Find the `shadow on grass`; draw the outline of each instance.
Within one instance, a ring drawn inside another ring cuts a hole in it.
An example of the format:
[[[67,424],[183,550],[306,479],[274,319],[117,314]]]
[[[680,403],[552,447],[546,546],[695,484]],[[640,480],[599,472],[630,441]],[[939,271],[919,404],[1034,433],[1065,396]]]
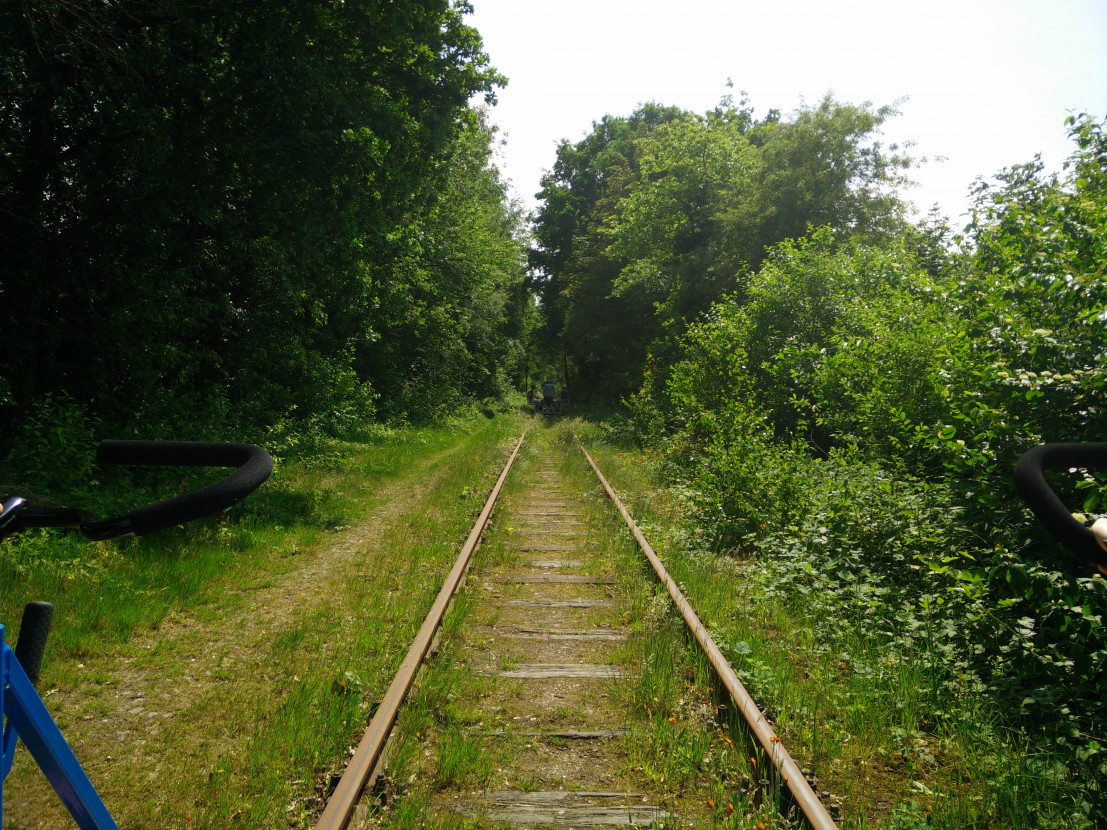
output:
[[[235,512],[239,520],[250,519],[266,525],[276,525],[285,527],[304,526],[327,530],[334,530],[346,524],[348,516],[339,507],[337,497],[325,491],[296,491],[280,484],[272,484],[261,488],[250,496]]]

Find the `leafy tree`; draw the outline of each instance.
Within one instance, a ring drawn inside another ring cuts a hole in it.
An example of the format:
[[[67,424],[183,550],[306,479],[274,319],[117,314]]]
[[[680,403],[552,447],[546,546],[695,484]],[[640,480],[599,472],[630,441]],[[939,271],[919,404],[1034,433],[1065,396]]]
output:
[[[1040,159],[1005,170],[995,178],[999,187],[979,181],[972,222],[968,229],[975,247],[972,268],[953,288],[953,298],[972,322],[973,332],[990,352],[988,404],[1025,424],[1044,440],[1077,440],[1102,433],[1106,426],[1103,396],[1107,381],[1107,339],[1103,324],[1103,310],[1107,305],[1107,143],[1102,124],[1085,117],[1068,119],[1076,150],[1063,177],[1043,175]]]
[[[703,116],[649,106],[624,119],[606,118],[584,142],[561,145],[554,171],[542,190],[532,262],[540,269],[548,330],[574,358],[578,370],[593,383],[607,383],[609,393],[622,394],[637,385],[647,351],[657,359],[658,378],[679,355],[679,339],[685,328],[725,295],[743,291],[745,276],[762,263],[767,245],[805,233],[811,223],[827,224],[840,231],[876,239],[902,227],[902,209],[894,194],[910,161],[895,148],[886,151],[872,138],[894,110],[836,104],[829,98],[783,122],[775,111],[758,123],[744,98],[737,106],[729,98]]]
[[[441,192],[431,207],[412,215],[402,234],[403,253],[379,265],[372,278],[381,324],[358,366],[382,395],[386,412],[421,418],[452,407],[467,397],[496,397],[502,395],[525,370],[525,343],[534,309],[525,284],[525,243],[521,237],[522,217],[518,208],[508,204],[505,186],[492,162],[495,135],[483,112],[475,109],[456,141]]]
[[[185,420],[194,431],[257,427],[284,415],[324,414],[353,397],[368,400],[367,386],[353,368],[360,351],[383,324],[369,277],[376,263],[396,256],[406,218],[433,203],[472,95],[491,92],[503,79],[489,67],[477,33],[462,21],[468,5],[441,0],[404,3],[216,3],[148,2],[89,4],[61,1],[3,5],[0,15],[0,276],[4,299],[0,331],[9,359],[4,370],[5,424],[15,423],[34,400],[62,391],[116,425],[136,418],[145,433]]]
[[[839,241],[829,229],[820,229],[807,239],[780,243],[749,286],[746,299],[737,312],[746,323],[737,335],[748,355],[746,365],[755,399],[761,402],[780,436],[804,437],[823,452],[836,445],[854,445],[867,457],[898,458],[916,474],[927,456],[912,451],[916,426],[944,423],[951,410],[946,376],[965,345],[965,324],[946,306],[936,286],[908,249],[901,245],[879,248],[850,239]]]
[[[610,241],[605,225],[637,174],[639,148],[635,139],[682,115],[680,109],[647,103],[626,118],[607,116],[593,124],[592,133],[575,145],[562,141],[553,169],[543,180],[530,257],[535,289],[542,308],[543,324],[537,335],[549,363],[562,354],[572,356],[577,383],[593,390],[606,379],[637,374],[651,333],[641,326],[650,314],[648,303],[638,298],[612,297],[612,291],[623,264],[607,252]]]
[[[738,276],[747,264],[757,237],[753,184],[760,164],[757,148],[744,138],[749,121],[730,112],[705,118],[689,115],[664,125],[639,146],[642,157],[638,179],[609,220],[612,242],[609,252],[625,264],[613,288],[617,296],[636,296],[654,306],[662,326],[695,319],[716,300],[738,287]]]
[[[828,95],[814,107],[802,107],[791,121],[768,120],[753,128],[748,139],[759,147],[762,160],[756,185],[760,251],[749,263],[756,268],[766,249],[784,239],[801,237],[809,227],[826,226],[867,238],[884,239],[903,231],[905,213],[897,192],[909,182],[906,174],[913,160],[897,145],[884,146],[877,138],[884,122],[898,113],[894,106],[873,107],[838,103]]]

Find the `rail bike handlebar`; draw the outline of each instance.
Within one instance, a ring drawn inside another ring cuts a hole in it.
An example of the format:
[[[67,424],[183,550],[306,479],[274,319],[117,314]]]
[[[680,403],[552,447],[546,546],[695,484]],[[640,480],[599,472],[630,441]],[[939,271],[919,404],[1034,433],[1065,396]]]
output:
[[[54,607],[50,602],[34,601],[25,605],[20,628],[20,634],[14,653],[32,683],[36,683],[40,674],[47,638],[51,625]]]
[[[32,527],[65,527],[79,529],[89,540],[100,541],[131,535],[144,535],[221,511],[243,499],[265,481],[273,471],[273,457],[257,446],[239,443],[131,441],[108,440],[97,446],[97,457],[100,464],[235,467],[234,472],[215,483],[175,497],[138,507],[125,514],[103,520],[81,510],[30,508],[19,496],[0,500],[0,540]],[[0,722],[4,726],[0,743],[0,822],[3,815],[3,782],[11,768],[17,740],[22,740],[81,830],[118,830],[117,825],[35,690],[54,608],[46,602],[31,602],[25,608],[18,643],[14,650],[4,642],[4,626],[0,624]]]
[[[98,445],[97,456],[99,463],[108,465],[237,467],[235,471],[220,481],[185,494],[139,507],[125,514],[103,520],[88,512],[68,509],[46,509],[26,507],[20,498],[7,498],[0,513],[0,535],[9,536],[31,527],[65,527],[79,529],[88,540],[101,541],[132,535],[141,536],[219,512],[242,500],[264,482],[273,471],[274,459],[264,450],[252,444],[217,442],[105,440]]]
[[[1045,528],[1075,555],[1095,565],[1107,574],[1107,519],[1098,519],[1090,529],[1077,520],[1061,501],[1045,479],[1044,471],[1048,469],[1091,468],[1107,467],[1107,442],[1089,443],[1054,443],[1041,445],[1026,452],[1017,460],[1014,473],[1016,489]]]

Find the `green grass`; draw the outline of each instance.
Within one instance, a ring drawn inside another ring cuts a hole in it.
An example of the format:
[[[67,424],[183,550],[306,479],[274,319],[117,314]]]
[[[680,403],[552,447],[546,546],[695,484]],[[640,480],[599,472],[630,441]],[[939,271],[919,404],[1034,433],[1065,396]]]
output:
[[[632,730],[633,740],[617,739],[622,751],[617,788],[661,794],[666,806],[696,826],[755,828],[759,820],[772,827],[784,827],[778,792],[772,784],[763,785],[724,718],[719,718],[707,663],[686,636],[665,595],[659,595],[654,579],[586,464],[573,437],[575,422],[565,419],[555,423],[540,422],[525,443],[515,475],[507,481],[506,499],[531,487],[530,470],[546,459],[553,459],[561,485],[576,495],[597,531],[588,539],[599,551],[596,570],[617,575],[616,593],[627,601],[619,613],[632,635],[613,659],[633,670],[628,678],[586,693],[577,704],[548,710],[550,721],[578,721],[580,707],[605,710],[604,725],[625,725]],[[422,809],[454,790],[491,786],[530,791],[538,789],[592,789],[594,785],[532,767],[533,737],[510,734],[528,728],[510,715],[529,712],[524,682],[469,673],[452,663],[451,638],[464,620],[475,626],[490,620],[468,618],[475,604],[466,592],[452,609],[445,628],[450,631],[437,658],[428,665],[402,714],[388,771],[394,782],[412,781],[411,790],[381,813],[380,824],[387,827],[436,826],[451,819],[440,810],[419,816],[415,805]],[[505,563],[500,537],[507,527],[497,525],[474,563],[476,572]],[[580,615],[580,627],[612,627],[609,610]],[[482,712],[487,722],[473,723],[473,714],[457,702],[494,696],[496,707],[474,705],[472,712]],[[467,729],[506,729],[507,737],[480,743]],[[511,652],[496,655],[494,665],[508,669],[521,661]],[[461,783],[461,758],[474,769],[475,778]],[[568,748],[566,739],[545,738],[549,748]],[[479,648],[480,635],[469,629],[467,644]],[[708,797],[720,803],[715,814],[706,806]],[[478,818],[462,826],[484,826]],[[507,717],[497,719],[501,701]]]
[[[450,728],[438,743],[438,753],[436,769],[436,783],[443,787],[462,787],[483,786],[493,774],[493,763],[489,753],[485,751],[480,738],[468,735],[456,728]]]
[[[17,620],[22,602],[36,597],[53,601],[57,610],[40,689],[57,691],[47,697],[110,809],[124,827],[308,826],[320,807],[316,787],[343,765],[346,748],[355,741],[415,634],[522,425],[516,419],[474,419],[449,428],[392,431],[361,443],[333,443],[324,458],[283,459],[273,480],[227,516],[140,540],[94,546],[54,534],[35,534],[0,547],[1,612],[5,621]],[[64,825],[56,800],[22,749],[5,787],[5,819],[19,823],[35,818]],[[128,715],[120,703],[139,693],[142,711]]]
[[[1050,762],[1047,748],[1032,749],[1024,737],[1000,727],[1001,716],[968,686],[952,694],[938,686],[925,668],[929,638],[940,636],[924,630],[915,651],[894,651],[859,625],[831,625],[783,584],[775,583],[756,563],[699,550],[682,520],[679,495],[666,488],[645,454],[607,441],[595,425],[581,425],[589,449],[644,530],[751,694],[765,709],[798,764],[816,775],[816,790],[826,790],[842,803],[843,828],[1004,828],[1089,827],[1079,808],[1080,790],[1091,782],[1070,780],[1064,770]],[[658,754],[672,759],[653,773],[674,776],[687,768],[677,728]],[[671,697],[644,685],[628,692],[629,704],[645,708],[653,700],[672,707]],[[646,645],[659,689],[669,668],[668,646]],[[848,633],[829,639],[826,630]]]

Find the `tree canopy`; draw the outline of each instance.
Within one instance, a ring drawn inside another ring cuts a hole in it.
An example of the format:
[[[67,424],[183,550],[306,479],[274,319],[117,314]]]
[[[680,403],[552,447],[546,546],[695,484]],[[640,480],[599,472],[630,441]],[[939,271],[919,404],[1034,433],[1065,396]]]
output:
[[[515,217],[488,157],[494,134],[468,106],[474,95],[490,96],[505,81],[489,64],[477,32],[464,22],[467,3],[443,0],[391,3],[134,2],[93,4],[61,2],[5,5],[0,12],[0,286],[0,333],[7,358],[0,372],[0,419],[10,427],[42,400],[69,400],[91,416],[147,433],[184,424],[190,433],[264,427],[279,418],[319,416],[357,404],[367,413],[376,393],[401,386],[420,337],[428,354],[448,340],[453,353],[437,379],[451,396],[488,393],[511,355],[508,329],[493,319],[523,283]],[[385,335],[408,338],[403,349],[381,352]]]
[[[717,301],[744,288],[748,275],[761,264],[770,245],[823,225],[870,239],[887,235],[903,224],[904,211],[895,194],[911,161],[896,148],[884,148],[876,138],[881,125],[895,110],[840,104],[828,97],[815,106],[802,109],[787,121],[774,110],[758,121],[747,101],[726,100],[703,116],[649,103],[625,118],[605,117],[578,144],[561,143],[553,169],[543,180],[531,259],[542,300],[547,337],[572,358],[575,370],[585,385],[600,386],[616,396],[637,386],[647,352],[666,363],[677,355],[679,335]]]

